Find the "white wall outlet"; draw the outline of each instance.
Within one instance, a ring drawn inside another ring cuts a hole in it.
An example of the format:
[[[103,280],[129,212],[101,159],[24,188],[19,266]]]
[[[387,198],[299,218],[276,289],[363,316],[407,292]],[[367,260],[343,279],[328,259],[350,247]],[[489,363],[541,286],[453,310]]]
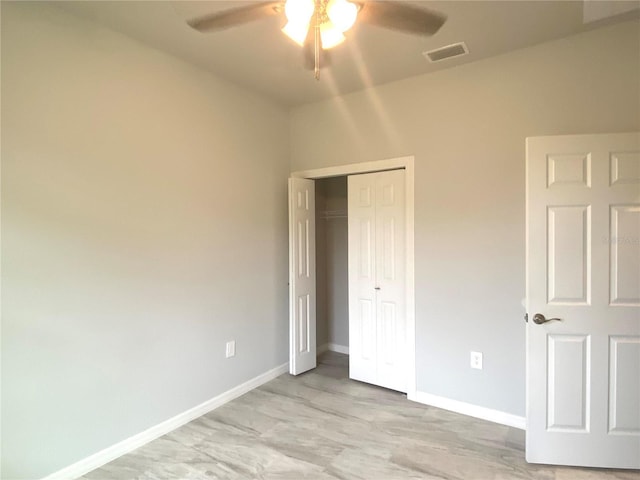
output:
[[[471,368],[478,369],[482,369],[483,356],[481,352],[477,352],[471,351],[470,356],[470,364]]]
[[[226,343],[226,358],[234,357],[235,356],[236,344],[235,340],[231,340]]]

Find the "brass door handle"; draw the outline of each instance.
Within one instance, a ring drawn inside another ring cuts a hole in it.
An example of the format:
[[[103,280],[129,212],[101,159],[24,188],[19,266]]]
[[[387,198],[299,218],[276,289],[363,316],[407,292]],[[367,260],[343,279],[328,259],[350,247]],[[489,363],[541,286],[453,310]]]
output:
[[[561,319],[557,318],[548,318],[550,319],[545,318],[545,316],[539,313],[536,313],[533,318],[533,322],[538,325],[539,325],[552,321],[561,321]]]

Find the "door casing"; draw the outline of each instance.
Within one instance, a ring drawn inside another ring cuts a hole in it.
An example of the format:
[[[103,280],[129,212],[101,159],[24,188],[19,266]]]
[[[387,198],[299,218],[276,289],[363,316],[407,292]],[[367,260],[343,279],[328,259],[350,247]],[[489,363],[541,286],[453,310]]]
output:
[[[297,178],[318,179],[399,169],[405,169],[405,206],[406,210],[405,233],[406,265],[405,275],[406,313],[407,365],[407,398],[416,402],[416,354],[415,331],[415,265],[414,242],[414,155],[396,158],[358,163],[292,172],[289,177]],[[290,322],[290,333],[293,326]]]

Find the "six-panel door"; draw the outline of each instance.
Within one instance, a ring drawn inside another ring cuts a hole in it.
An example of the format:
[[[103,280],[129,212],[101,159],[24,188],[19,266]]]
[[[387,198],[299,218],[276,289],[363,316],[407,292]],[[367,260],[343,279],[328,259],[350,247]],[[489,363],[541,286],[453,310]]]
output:
[[[297,178],[289,178],[289,236],[290,332],[290,373],[296,375],[316,367],[316,309],[315,226],[315,184],[313,180]]]
[[[530,138],[527,143],[527,298],[529,321],[527,325],[527,458],[529,462],[603,467],[640,468],[640,134],[568,136]],[[539,324],[532,322],[535,314],[558,319]]]
[[[349,263],[349,318],[350,378],[405,392],[407,387],[405,289],[405,180],[404,169],[385,172],[348,176]]]

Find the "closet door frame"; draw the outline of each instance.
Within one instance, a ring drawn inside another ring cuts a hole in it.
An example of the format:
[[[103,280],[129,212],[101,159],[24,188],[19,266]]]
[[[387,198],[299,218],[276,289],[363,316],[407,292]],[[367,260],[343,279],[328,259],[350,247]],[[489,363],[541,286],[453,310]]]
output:
[[[292,172],[289,177],[296,178],[304,178],[313,180],[332,177],[400,169],[405,169],[405,207],[406,211],[405,228],[406,269],[405,267],[406,324],[407,354],[407,398],[416,402],[416,364],[415,323],[415,268],[414,245],[414,156],[406,156],[397,158],[344,165]]]

